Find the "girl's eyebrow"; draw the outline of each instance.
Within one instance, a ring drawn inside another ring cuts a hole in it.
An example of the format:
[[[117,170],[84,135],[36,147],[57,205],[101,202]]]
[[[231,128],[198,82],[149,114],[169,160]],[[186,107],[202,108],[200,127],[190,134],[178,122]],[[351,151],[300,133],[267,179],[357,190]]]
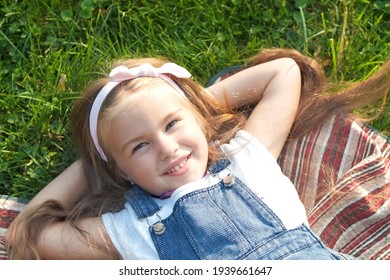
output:
[[[160,126],[164,126],[169,120],[171,118],[179,112],[183,110],[182,108],[178,108],[177,110],[173,111],[172,111],[169,113],[161,120],[160,125]]]
[[[183,109],[181,108],[178,109],[169,113],[163,118],[162,119],[159,124],[160,126],[160,127],[165,125],[166,122],[168,122],[168,120],[181,111],[183,111]],[[146,137],[143,135],[141,135],[134,138],[132,138],[126,141],[123,145],[121,149],[121,152],[125,152],[124,151],[128,145],[133,144],[131,143],[137,142],[141,140]]]

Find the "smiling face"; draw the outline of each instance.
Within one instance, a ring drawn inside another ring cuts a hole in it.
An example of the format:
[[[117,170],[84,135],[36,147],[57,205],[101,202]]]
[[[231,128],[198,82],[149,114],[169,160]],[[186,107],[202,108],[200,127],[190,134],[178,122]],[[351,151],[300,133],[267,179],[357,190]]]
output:
[[[185,184],[202,178],[207,168],[208,156],[208,146],[207,141],[196,119],[183,98],[169,85],[162,81],[144,87],[138,92],[126,95],[121,102],[125,102],[123,108],[111,121],[108,145],[110,153],[124,177],[134,182],[152,194],[158,196],[167,191],[178,188]]]

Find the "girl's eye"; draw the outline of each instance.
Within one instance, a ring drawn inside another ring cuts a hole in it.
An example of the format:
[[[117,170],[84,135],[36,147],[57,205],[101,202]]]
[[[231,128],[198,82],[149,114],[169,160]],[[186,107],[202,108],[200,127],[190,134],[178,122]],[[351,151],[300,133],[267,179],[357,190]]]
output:
[[[176,120],[169,122],[167,126],[166,127],[166,131],[167,131],[174,126],[177,122]]]
[[[143,143],[145,142],[141,143],[134,147],[133,152],[134,153],[142,148],[147,145],[147,143]]]

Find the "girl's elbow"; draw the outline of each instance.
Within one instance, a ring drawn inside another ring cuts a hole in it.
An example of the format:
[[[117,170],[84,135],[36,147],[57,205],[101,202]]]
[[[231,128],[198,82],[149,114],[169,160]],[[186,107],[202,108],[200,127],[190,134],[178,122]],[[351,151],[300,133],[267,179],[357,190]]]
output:
[[[301,96],[302,85],[301,74],[301,70],[298,64],[294,59],[290,58],[286,58],[285,61],[284,70],[284,74],[289,80],[291,84],[291,90],[295,92],[296,92],[296,97],[299,101],[300,94]]]
[[[299,66],[297,62],[292,58],[287,57],[285,58],[284,59],[284,68],[283,66],[284,71],[285,71],[291,75],[293,75],[300,79],[301,73],[300,67]]]

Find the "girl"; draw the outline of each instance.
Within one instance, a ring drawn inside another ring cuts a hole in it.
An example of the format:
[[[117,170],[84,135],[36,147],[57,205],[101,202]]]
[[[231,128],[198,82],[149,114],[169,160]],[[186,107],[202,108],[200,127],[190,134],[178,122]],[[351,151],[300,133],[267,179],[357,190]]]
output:
[[[205,89],[188,78],[190,74],[180,66],[157,59],[143,59],[122,61],[110,74],[110,81],[103,79],[95,82],[75,105],[72,115],[73,127],[81,158],[37,195],[15,221],[7,234],[12,258],[80,258],[169,259],[344,259],[349,257],[328,249],[309,229],[304,210],[293,185],[281,172],[276,161],[286,140],[301,136],[332,114],[339,111],[349,113],[355,108],[386,95],[389,87],[389,63],[368,80],[349,87],[337,95],[328,95],[323,71],[313,60],[293,51],[276,49],[261,53],[249,61],[248,68],[223,81]]]

